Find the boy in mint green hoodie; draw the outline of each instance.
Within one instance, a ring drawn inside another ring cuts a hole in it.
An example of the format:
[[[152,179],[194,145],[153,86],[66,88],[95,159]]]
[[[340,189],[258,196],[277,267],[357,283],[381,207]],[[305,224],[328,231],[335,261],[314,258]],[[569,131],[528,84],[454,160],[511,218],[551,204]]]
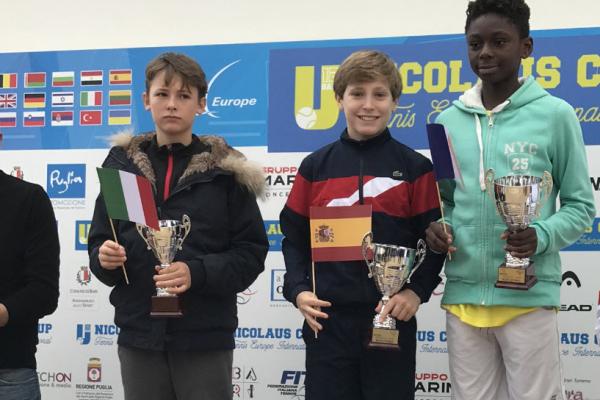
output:
[[[464,186],[441,185],[446,214],[446,229],[437,221],[427,229],[427,243],[433,251],[452,253],[445,265],[447,280],[441,306],[447,310],[448,350],[453,393],[455,400],[511,399],[530,400],[563,399],[557,321],[561,280],[560,249],[574,242],[592,222],[595,212],[581,128],[573,109],[568,103],[551,95],[539,86],[533,77],[518,79],[520,62],[532,53],[533,41],[529,34],[529,9],[523,0],[477,0],[469,3],[465,30],[471,67],[481,82],[466,92],[447,110],[440,114],[437,121],[445,126],[451,137],[464,180]],[[485,170],[494,169],[496,177],[511,175],[529,175],[541,177],[546,170],[552,174],[554,186],[540,216],[527,229],[510,233],[496,212],[494,203],[486,193]],[[506,251],[519,258],[532,257],[538,282],[527,291],[495,287],[499,267]],[[557,196],[560,200],[560,209],[555,208]]]

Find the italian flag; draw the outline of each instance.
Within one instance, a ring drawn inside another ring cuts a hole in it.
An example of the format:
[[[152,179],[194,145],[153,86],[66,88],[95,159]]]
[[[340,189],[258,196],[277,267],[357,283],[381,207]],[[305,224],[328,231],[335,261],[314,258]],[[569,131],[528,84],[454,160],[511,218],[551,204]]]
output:
[[[97,168],[97,172],[100,180],[101,190],[105,203],[108,215],[112,219],[116,219],[129,221],[148,226],[156,230],[159,230],[157,211],[150,181],[143,177],[127,172],[109,168]]]
[[[102,104],[102,91],[82,91],[80,97],[80,106],[101,106]]]

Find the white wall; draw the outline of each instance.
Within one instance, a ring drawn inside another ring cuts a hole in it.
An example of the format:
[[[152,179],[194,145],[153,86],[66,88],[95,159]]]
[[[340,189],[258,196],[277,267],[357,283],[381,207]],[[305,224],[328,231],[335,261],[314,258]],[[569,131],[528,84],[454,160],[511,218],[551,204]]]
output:
[[[423,0],[419,1],[393,0],[303,0],[299,1],[277,0],[116,0],[91,1],[59,0],[50,1],[32,0],[4,0],[2,6],[4,40],[0,41],[0,52],[15,52],[53,50],[188,45],[355,38],[403,36],[463,32],[467,0]],[[531,29],[547,29],[600,26],[600,0],[528,0],[532,12]]]

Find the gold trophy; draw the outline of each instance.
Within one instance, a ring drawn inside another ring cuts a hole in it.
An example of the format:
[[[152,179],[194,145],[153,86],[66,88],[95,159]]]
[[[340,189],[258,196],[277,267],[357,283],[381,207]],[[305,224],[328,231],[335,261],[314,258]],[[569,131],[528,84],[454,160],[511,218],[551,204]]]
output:
[[[155,230],[149,227],[138,224],[136,225],[138,232],[146,242],[148,250],[152,250],[155,256],[160,263],[159,269],[167,268],[173,260],[177,251],[182,249],[182,244],[191,229],[191,223],[190,218],[186,215],[182,215],[182,221],[174,220],[159,220],[159,230]],[[180,299],[177,295],[169,293],[166,288],[156,288],[156,295],[152,297],[151,310],[151,316],[156,317],[179,317],[183,316]]]
[[[538,217],[541,209],[547,200],[552,189],[553,183],[551,174],[545,170],[543,177],[524,175],[510,175],[495,179],[493,170],[489,169],[486,173],[486,186],[488,194],[495,202],[498,213],[507,226],[509,231],[514,232],[527,229],[534,218]],[[504,263],[499,266],[498,279],[495,286],[499,288],[506,288],[524,290],[528,289],[537,283],[533,261],[528,258],[513,257],[510,253],[506,251]]]
[[[377,288],[383,294],[381,312],[374,317],[371,337],[366,347],[377,348],[389,350],[399,350],[398,342],[399,332],[396,328],[396,320],[389,315],[381,322],[380,317],[390,298],[400,290],[418,268],[424,259],[427,247],[422,239],[418,240],[416,249],[393,245],[372,243],[373,235],[369,231],[362,239],[362,253],[369,269],[369,278],[373,278]]]

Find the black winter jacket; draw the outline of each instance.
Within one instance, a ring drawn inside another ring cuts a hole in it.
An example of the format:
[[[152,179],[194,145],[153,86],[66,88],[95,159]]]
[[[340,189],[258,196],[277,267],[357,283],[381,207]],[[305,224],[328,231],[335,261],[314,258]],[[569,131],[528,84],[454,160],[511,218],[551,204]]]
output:
[[[120,329],[118,344],[153,350],[221,350],[234,348],[234,332],[237,327],[237,311],[236,294],[247,288],[263,270],[268,244],[262,218],[255,199],[265,185],[261,169],[247,161],[242,154],[228,146],[221,138],[214,136],[193,137],[189,161],[165,201],[155,194],[159,210],[159,219],[181,219],[184,213],[191,218],[191,231],[173,260],[187,263],[191,271],[192,287],[180,296],[183,304],[184,317],[176,319],[150,317],[151,298],[157,291],[152,277],[157,261],[138,233],[134,223],[113,220],[119,243],[126,249],[127,259],[125,264],[130,282],[126,284],[121,269],[105,270],[99,265],[98,254],[99,248],[105,240],[114,240],[102,196],[98,196],[88,240],[91,270],[98,279],[113,288],[109,299],[115,308],[115,322]],[[156,142],[154,133],[132,137],[126,135],[116,139],[120,143],[111,149],[102,166],[122,170],[144,176],[150,180],[155,187],[165,185],[152,166],[158,162],[150,157],[157,152],[150,151]]]
[[[431,162],[425,157],[392,138],[387,129],[379,135],[366,141],[354,141],[345,130],[340,139],[307,156],[302,162],[285,206],[279,217],[284,238],[282,249],[286,266],[283,293],[286,299],[294,304],[299,292],[312,290],[309,215],[310,206],[326,206],[364,204],[372,204],[372,229],[374,242],[416,248],[418,238],[424,239],[427,226],[441,216]],[[368,278],[368,268],[364,261],[335,262],[315,263],[317,295],[319,299],[330,301],[334,307],[376,306],[382,295],[378,292],[372,279]],[[427,302],[432,292],[442,279],[438,277],[444,261],[444,256],[435,254],[428,250],[423,264],[404,287],[412,289],[420,298],[422,303]]]
[[[0,369],[27,368],[36,368],[35,352],[38,341],[38,320],[44,316],[52,313],[57,308],[59,293],[59,241],[55,216],[51,203],[43,188],[38,185],[19,180],[0,171],[0,208],[3,213],[0,223],[0,302],[8,309],[9,317],[7,325],[0,328]]]

